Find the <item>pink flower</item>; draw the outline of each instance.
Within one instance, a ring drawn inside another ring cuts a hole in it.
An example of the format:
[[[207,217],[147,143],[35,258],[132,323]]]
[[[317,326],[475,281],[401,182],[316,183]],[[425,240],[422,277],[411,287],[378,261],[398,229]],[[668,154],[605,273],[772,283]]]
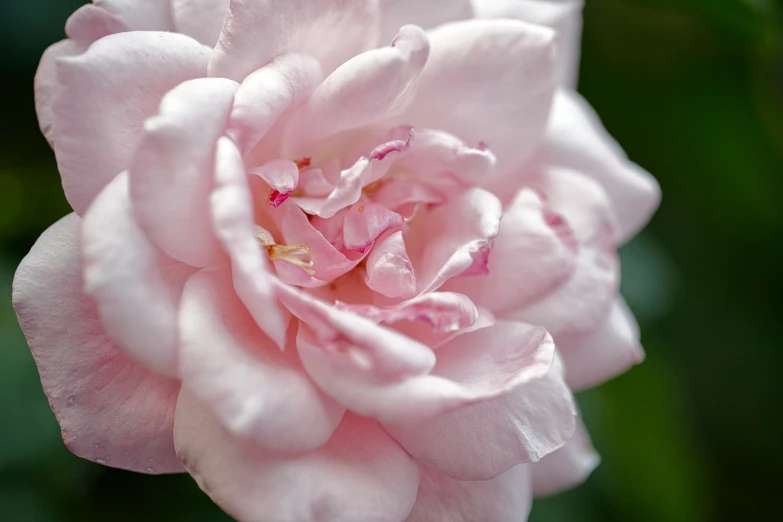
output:
[[[524,521],[534,493],[550,494],[585,479],[598,460],[576,415],[571,390],[597,385],[643,359],[637,326],[618,294],[617,247],[640,230],[658,204],[659,190],[652,177],[628,161],[585,102],[573,91],[581,9],[578,1],[484,0],[204,0],[105,0],[80,8],[66,23],[67,38],[44,54],[34,86],[41,127],[55,151],[67,198],[75,211],[45,232],[18,269],[13,300],[66,444],[75,454],[110,466],[152,474],[188,471],[220,506],[240,521],[341,522]]]

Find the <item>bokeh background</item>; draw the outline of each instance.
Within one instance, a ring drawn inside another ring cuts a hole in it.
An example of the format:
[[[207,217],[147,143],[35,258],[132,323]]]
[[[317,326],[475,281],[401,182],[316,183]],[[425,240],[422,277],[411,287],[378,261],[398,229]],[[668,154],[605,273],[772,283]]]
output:
[[[783,521],[783,344],[780,332],[783,261],[783,59],[782,3],[772,0],[587,0],[580,89],[633,159],[657,176],[665,192],[662,207],[645,233],[623,249],[623,291],[641,323],[648,361],[624,376],[578,397],[603,463],[585,485],[569,493],[535,504],[532,522],[632,522]],[[64,21],[82,0],[0,0],[0,390],[0,520],[10,522],[228,521],[186,476],[148,477],[108,469],[74,457],[65,449],[11,306],[11,282],[15,267],[44,229],[68,211],[52,154],[38,130],[33,105],[32,80],[40,53],[50,44],[62,38]]]

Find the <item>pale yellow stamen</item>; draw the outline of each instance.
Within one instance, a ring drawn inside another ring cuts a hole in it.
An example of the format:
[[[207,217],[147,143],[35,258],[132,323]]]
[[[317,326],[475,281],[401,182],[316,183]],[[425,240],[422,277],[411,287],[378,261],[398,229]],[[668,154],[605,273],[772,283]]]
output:
[[[257,231],[256,237],[261,245],[265,247],[271,260],[281,260],[298,267],[313,277],[315,273],[311,268],[313,264],[309,248],[304,244],[289,246],[275,244],[271,238],[261,231]]]

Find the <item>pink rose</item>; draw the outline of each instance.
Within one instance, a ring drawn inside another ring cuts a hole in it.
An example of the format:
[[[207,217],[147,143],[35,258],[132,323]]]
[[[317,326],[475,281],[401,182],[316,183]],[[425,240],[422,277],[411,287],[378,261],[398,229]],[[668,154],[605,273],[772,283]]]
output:
[[[268,522],[525,521],[534,493],[550,494],[584,480],[598,460],[576,415],[571,390],[596,385],[642,360],[638,328],[618,294],[619,265],[615,249],[642,228],[659,201],[656,181],[626,158],[586,103],[574,91],[581,9],[579,1],[484,0],[179,0],[99,0],[76,11],[65,26],[69,39],[53,45],[42,58],[35,85],[40,126],[55,151],[67,199],[75,210],[44,233],[20,266],[14,284],[14,304],[70,451],[101,464],[145,473],[189,472],[215,501],[237,520]]]

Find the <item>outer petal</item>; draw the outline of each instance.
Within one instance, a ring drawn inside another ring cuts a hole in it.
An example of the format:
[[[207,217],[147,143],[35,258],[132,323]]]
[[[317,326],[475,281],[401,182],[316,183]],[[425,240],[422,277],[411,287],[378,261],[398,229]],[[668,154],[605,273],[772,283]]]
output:
[[[228,11],[229,0],[171,0],[175,24],[178,32],[189,36],[210,47],[214,47],[219,38],[224,19]]]
[[[473,20],[443,25],[429,32],[431,50],[429,62],[421,78],[418,95],[403,119],[412,126],[440,129],[454,134],[469,144],[487,143],[498,159],[500,172],[506,174],[529,158],[542,140],[556,83],[553,40],[554,32],[547,28],[510,20]]]
[[[490,521],[495,522],[525,522],[532,506],[533,497],[531,487],[530,465],[518,465],[494,479],[483,481],[461,481],[455,480],[427,466],[420,466],[421,476],[417,500],[406,522],[433,522],[437,521],[466,522]]]
[[[394,37],[401,26],[408,24],[414,24],[427,29],[448,22],[473,18],[473,11],[470,0],[380,0],[380,5],[382,20],[381,41],[386,41]]]
[[[81,214],[101,189],[118,174],[130,167],[131,160],[143,136],[143,122],[156,113],[161,99],[166,92],[184,81],[205,75],[209,49],[184,35],[150,32],[132,32],[107,36],[94,43],[84,54],[58,60],[57,80],[61,87],[54,92],[52,103],[52,133],[58,164],[67,198],[76,212]]]
[[[349,58],[374,46],[378,36],[379,15],[376,1],[356,0],[306,0],[293,2],[289,0],[231,0],[228,14],[210,65],[210,76],[223,77],[241,81],[249,74],[270,62],[273,58],[288,52],[299,52],[315,57],[322,65],[325,72],[329,73]]]
[[[632,314],[623,300],[619,299],[613,306],[605,322],[595,331],[580,335],[562,335],[557,339],[566,367],[567,382],[573,389],[580,390],[600,384],[624,372],[630,367],[643,361],[645,356],[639,341],[639,328]]]
[[[558,38],[558,74],[561,85],[571,88],[576,88],[578,78],[582,25],[582,0],[472,0],[477,17],[484,18],[513,18],[550,27],[556,30]]]
[[[36,110],[40,128],[50,145],[54,146],[53,137],[53,122],[52,105],[55,93],[60,87],[57,80],[57,61],[61,58],[76,56],[82,53],[88,48],[88,44],[67,39],[51,45],[43,54],[35,77],[34,85]]]
[[[110,466],[139,472],[168,473],[183,471],[174,453],[172,434],[174,407],[180,383],[153,374],[129,360],[112,343],[104,332],[93,302],[83,294],[78,244],[80,220],[74,213],[61,220],[44,233],[19,267],[14,281],[13,300],[19,320],[37,364],[45,392],[61,426],[65,443],[76,455]]]
[[[409,105],[415,94],[418,80],[429,54],[429,44],[426,33],[419,27],[410,25],[402,28],[388,47],[371,50],[356,56],[343,64],[327,77],[315,91],[297,120],[299,124],[293,132],[301,137],[297,140],[311,143],[342,131],[362,127],[399,114]]]
[[[564,447],[547,456],[533,466],[533,485],[535,496],[549,496],[571,488],[584,481],[600,463],[600,457],[595,451],[583,423],[579,421],[573,437]]]
[[[210,414],[184,392],[176,408],[175,441],[178,455],[190,473],[217,504],[241,522],[398,522],[406,517],[414,503],[419,480],[417,466],[404,451],[374,422],[353,416],[345,418],[327,445],[320,449],[300,456],[284,457],[267,454],[259,447],[230,435]]]
[[[97,0],[78,9],[68,20],[66,24],[66,34],[71,38],[89,43],[111,34],[128,31],[173,31],[174,27],[170,0]]]
[[[193,272],[193,268],[170,259],[152,245],[134,220],[128,190],[128,177],[123,173],[105,188],[90,207],[84,218],[82,233],[85,291],[95,299],[101,319],[110,337],[133,358],[156,371],[171,376],[177,376],[178,337],[177,332],[177,311],[181,290],[185,280]]]
[[[488,260],[488,275],[455,279],[446,283],[446,289],[467,294],[480,306],[497,313],[519,309],[532,304],[565,282],[573,273],[577,251],[576,238],[567,223],[556,214],[547,208],[536,193],[529,189],[522,189],[504,213],[498,236],[494,242]]]
[[[453,198],[447,203],[423,217],[421,221],[415,223],[411,233],[405,238],[409,245],[408,251],[414,264],[420,293],[434,291],[449,279],[467,272],[479,274],[486,272],[486,259],[494,239],[498,236],[502,214],[501,204],[496,196],[482,189],[472,188]]]
[[[208,406],[232,434],[249,439],[270,451],[296,452],[312,450],[327,442],[346,410],[323,395],[306,375],[293,347],[282,354],[260,330],[233,291],[230,273],[202,271],[190,279],[183,292],[180,320],[182,343],[181,366],[184,386]]]
[[[215,161],[214,156],[217,139],[222,136],[238,84],[230,80],[210,78],[202,78],[183,83],[172,90],[163,98],[159,115],[144,123],[145,134],[132,165],[130,173],[130,188],[135,212],[140,224],[159,247],[172,257],[194,266],[209,266],[218,263],[224,255],[212,229],[209,208],[209,197],[213,186]]]
[[[640,167],[630,161],[617,142],[607,133],[596,114],[583,98],[574,92],[560,91],[556,97],[547,133],[547,145],[549,162],[554,165],[570,168],[594,179],[603,186],[610,199],[618,224],[616,235],[617,242],[622,243],[634,236],[647,222],[659,204],[661,196],[657,181]]]
[[[274,288],[269,263],[255,237],[255,229],[253,208],[247,176],[241,155],[234,142],[225,136],[218,141],[216,155],[216,188],[210,199],[216,234],[231,259],[232,270],[235,290],[259,326],[279,347],[283,348],[289,317],[279,307],[277,294]]]
[[[492,326],[459,336],[438,350],[438,364],[432,373],[468,386],[505,382],[502,393],[496,394],[494,398],[447,412],[420,424],[384,424],[387,429],[417,461],[434,467],[451,477],[460,480],[487,480],[502,474],[517,464],[535,462],[564,445],[572,436],[575,424],[573,398],[563,379],[562,367],[555,355],[551,338],[543,329],[520,323],[499,322]]]

